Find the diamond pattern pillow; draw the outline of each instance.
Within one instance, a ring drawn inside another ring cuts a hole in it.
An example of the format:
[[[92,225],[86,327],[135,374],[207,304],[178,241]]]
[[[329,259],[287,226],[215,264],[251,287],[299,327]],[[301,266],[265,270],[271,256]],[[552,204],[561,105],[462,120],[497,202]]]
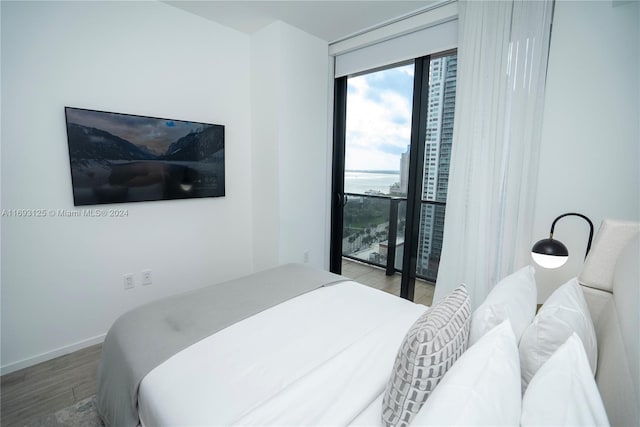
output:
[[[382,421],[385,426],[408,426],[440,380],[466,348],[469,331],[471,309],[469,297],[465,287],[461,285],[448,296],[432,307],[416,320],[407,333],[397,355],[391,375],[384,394],[382,409]]]

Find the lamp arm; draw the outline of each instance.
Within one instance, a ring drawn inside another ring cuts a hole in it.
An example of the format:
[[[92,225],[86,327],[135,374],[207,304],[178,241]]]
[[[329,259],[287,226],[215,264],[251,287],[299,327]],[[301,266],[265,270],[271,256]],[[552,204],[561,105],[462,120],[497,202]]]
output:
[[[577,216],[582,218],[587,221],[590,227],[590,231],[586,250],[585,257],[586,258],[590,250],[591,245],[594,232],[594,227],[592,222],[589,218],[584,215],[579,213],[575,213],[571,212],[572,213],[566,213],[559,216],[552,222],[550,233],[550,238],[553,238],[554,229],[557,221],[564,217],[569,216]]]

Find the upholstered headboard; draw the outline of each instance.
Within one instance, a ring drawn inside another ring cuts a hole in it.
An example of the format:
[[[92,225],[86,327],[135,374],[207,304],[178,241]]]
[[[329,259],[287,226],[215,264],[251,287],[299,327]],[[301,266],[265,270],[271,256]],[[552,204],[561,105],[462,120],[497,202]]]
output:
[[[639,350],[640,334],[640,223],[604,220],[579,279],[583,289],[595,327],[598,344],[598,361],[596,379],[611,425],[618,426],[631,426],[640,424],[640,354]]]

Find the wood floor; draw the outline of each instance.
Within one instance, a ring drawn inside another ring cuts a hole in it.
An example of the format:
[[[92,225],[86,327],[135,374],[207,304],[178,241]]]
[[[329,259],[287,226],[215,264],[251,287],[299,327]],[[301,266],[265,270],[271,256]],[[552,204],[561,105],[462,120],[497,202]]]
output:
[[[2,376],[0,393],[1,409],[0,425],[4,427],[15,426],[24,426],[30,418],[53,413],[91,396],[96,394],[97,371],[102,345],[98,344],[49,361]]]
[[[102,345],[100,344],[24,369],[2,376],[0,393],[1,409],[0,425],[4,427],[17,426],[24,426],[31,418],[50,414],[74,404],[96,393],[97,371]],[[344,259],[342,274],[359,282],[395,295],[399,295],[400,285],[400,275],[386,276],[384,270],[360,263]],[[431,305],[433,297],[434,285],[421,280],[416,280],[415,302],[426,305]]]
[[[356,262],[349,259],[342,258],[342,275],[350,278],[356,281],[392,294],[398,296],[400,295],[400,287],[401,277],[399,273],[391,276],[386,276],[384,269],[379,268],[363,263]],[[420,279],[416,279],[414,297],[414,302],[428,306],[432,306],[433,297],[435,288],[435,284]]]

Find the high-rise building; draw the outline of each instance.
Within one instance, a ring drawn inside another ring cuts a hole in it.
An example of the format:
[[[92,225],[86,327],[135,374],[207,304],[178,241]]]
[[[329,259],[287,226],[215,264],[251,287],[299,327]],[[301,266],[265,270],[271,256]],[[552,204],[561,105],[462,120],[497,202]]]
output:
[[[407,146],[406,152],[401,154],[400,165],[400,192],[405,195],[407,194],[408,184],[409,160],[410,146]]]
[[[422,201],[446,202],[454,118],[456,86],[457,62],[457,54],[431,60],[429,79],[429,104],[427,114]],[[444,225],[445,207],[422,203],[417,269],[417,274],[430,278],[435,279],[441,254]]]

